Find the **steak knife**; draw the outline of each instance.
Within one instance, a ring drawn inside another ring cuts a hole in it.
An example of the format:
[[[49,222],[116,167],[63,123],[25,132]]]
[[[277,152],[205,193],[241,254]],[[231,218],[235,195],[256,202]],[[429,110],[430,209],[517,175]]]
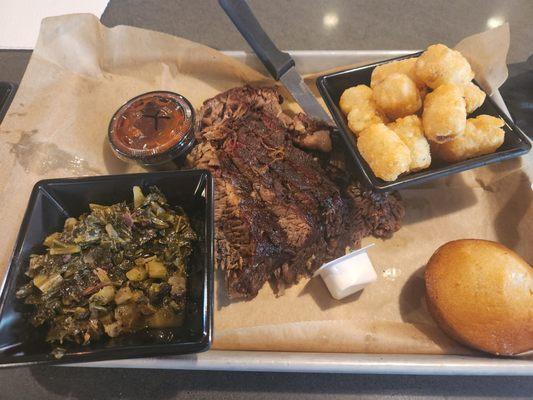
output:
[[[288,53],[280,51],[272,41],[263,29],[245,0],[219,0],[219,3],[238,30],[248,43],[274,79],[281,82],[299,104],[306,114],[317,119],[323,120],[333,125],[333,123],[328,113],[324,110],[296,70],[294,61]]]

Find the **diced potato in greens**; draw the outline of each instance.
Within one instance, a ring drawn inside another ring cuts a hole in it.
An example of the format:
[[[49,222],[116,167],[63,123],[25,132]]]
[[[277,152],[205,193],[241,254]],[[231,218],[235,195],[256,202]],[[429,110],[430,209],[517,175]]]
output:
[[[145,295],[143,291],[139,290],[136,290],[132,291],[132,301],[138,302],[145,297]]]
[[[133,297],[133,293],[131,289],[127,286],[121,288],[116,292],[115,297],[115,303],[118,305],[122,304],[132,299]]]
[[[116,337],[120,335],[122,330],[121,324],[116,321],[108,324],[104,324],[104,330],[107,335],[112,338]]]
[[[154,259],[145,264],[148,271],[148,276],[151,278],[165,279],[167,276],[167,270],[164,264],[160,261],[156,259]]]
[[[114,317],[117,322],[127,331],[131,331],[140,325],[144,323],[139,309],[134,303],[128,303],[117,306],[114,312]]]
[[[51,233],[44,241],[45,253],[30,255],[25,275],[28,279],[17,288],[16,297],[33,308],[28,320],[36,327],[43,325],[48,327],[46,338],[48,342],[64,345],[73,342],[83,346],[106,337],[116,337],[144,329],[169,327],[181,324],[186,300],[186,267],[196,236],[185,213],[179,208],[169,206],[163,194],[155,186],[145,193],[136,185],[133,189],[133,203],[122,202],[110,205],[89,204],[89,212],[76,218],[70,217],[65,220],[62,232]],[[63,350],[56,349],[53,354],[64,354]]]
[[[179,275],[172,275],[168,280],[168,282],[171,286],[171,294],[176,295],[180,295],[185,292],[186,286],[186,280],[185,276]]]
[[[147,276],[147,272],[145,268],[140,266],[136,266],[128,271],[125,276],[131,281],[141,281],[145,280]]]
[[[104,287],[90,297],[90,301],[95,303],[99,305],[105,305],[109,303],[114,299],[115,295],[115,290],[113,286],[109,285]]]

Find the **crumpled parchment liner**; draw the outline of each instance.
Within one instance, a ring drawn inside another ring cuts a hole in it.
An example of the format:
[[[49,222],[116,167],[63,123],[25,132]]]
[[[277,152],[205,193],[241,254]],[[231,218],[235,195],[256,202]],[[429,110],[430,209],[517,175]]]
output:
[[[369,251],[379,276],[378,281],[360,293],[340,301],[332,299],[320,279],[306,280],[286,290],[285,295],[276,298],[267,284],[253,301],[226,304],[219,272],[215,318],[214,349],[392,353],[465,354],[470,352],[447,337],[436,327],[425,307],[422,271],[425,263],[437,247],[450,240],[462,238],[479,238],[496,240],[514,249],[530,262],[533,258],[532,234],[533,214],[531,183],[532,172],[531,155],[519,160],[514,160],[446,178],[401,192],[408,210],[404,226],[390,241],[367,239],[378,244]],[[106,28],[92,15],[68,15],[44,20],[38,42],[19,90],[0,129],[0,197],[3,240],[0,249],[0,274],[4,275],[31,189],[38,180],[47,178],[133,172],[141,169],[120,162],[112,154],[107,144],[107,126],[115,110],[127,100],[143,92],[160,89],[182,93],[198,108],[205,99],[232,87],[249,83],[256,85],[272,85],[272,79],[208,47],[164,34],[125,26]],[[508,25],[468,38],[459,44],[476,70],[477,78],[489,92],[498,87],[506,77],[505,57],[509,42]],[[289,100],[287,107],[294,109],[298,106]]]

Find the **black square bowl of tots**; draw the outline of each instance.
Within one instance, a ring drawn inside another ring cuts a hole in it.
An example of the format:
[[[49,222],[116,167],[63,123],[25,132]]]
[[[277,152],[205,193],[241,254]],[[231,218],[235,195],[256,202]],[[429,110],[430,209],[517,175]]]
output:
[[[400,175],[395,181],[386,181],[376,177],[371,169],[357,149],[355,136],[350,130],[347,124],[347,120],[339,106],[339,100],[345,89],[362,84],[370,86],[371,74],[375,67],[391,62],[419,56],[421,52],[367,65],[320,76],[317,80],[317,87],[337,126],[347,154],[357,169],[358,174],[368,186],[379,192],[396,190],[424,183],[453,174],[524,155],[531,149],[531,144],[525,133],[518,127],[512,121],[488,95],[483,104],[473,113],[467,117],[472,118],[484,114],[501,118],[505,123],[503,127],[505,134],[504,144],[493,153],[474,157],[460,162],[450,163],[436,160],[432,160],[430,167],[420,171]]]
[[[213,208],[213,181],[209,171],[192,170],[45,180],[34,186],[21,226],[0,295],[0,366],[27,365],[41,363],[67,363],[181,354],[200,352],[209,349],[212,340],[213,318],[214,219]],[[52,355],[54,345],[45,341],[47,328],[46,324],[38,328],[33,327],[27,319],[31,306],[25,304],[15,296],[18,287],[29,279],[25,276],[30,254],[44,252],[43,240],[50,234],[61,230],[67,217],[77,217],[89,211],[89,203],[109,205],[121,202],[132,202],[132,186],[139,186],[145,194],[152,185],[158,187],[165,196],[170,207],[181,207],[190,219],[192,227],[199,239],[193,243],[193,251],[186,265],[186,295],[183,323],[177,327],[157,329],[150,328],[128,335],[104,339],[87,345],[61,344],[66,351],[59,360]]]

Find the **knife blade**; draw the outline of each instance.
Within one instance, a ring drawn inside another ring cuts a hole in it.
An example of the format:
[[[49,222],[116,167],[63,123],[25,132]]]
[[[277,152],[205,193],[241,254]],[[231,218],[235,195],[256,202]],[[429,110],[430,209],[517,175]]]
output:
[[[248,5],[245,0],[219,0],[219,3],[223,9],[273,77],[284,85],[307,115],[327,122],[333,124],[330,116],[322,107],[302,78],[297,72],[295,68],[295,63],[291,56],[287,53],[279,50],[266,33],[261,26]]]
[[[305,113],[312,117],[332,123],[331,118],[328,113],[324,110],[300,75],[299,75],[294,66],[287,70],[279,79],[291,94],[301,107]]]

